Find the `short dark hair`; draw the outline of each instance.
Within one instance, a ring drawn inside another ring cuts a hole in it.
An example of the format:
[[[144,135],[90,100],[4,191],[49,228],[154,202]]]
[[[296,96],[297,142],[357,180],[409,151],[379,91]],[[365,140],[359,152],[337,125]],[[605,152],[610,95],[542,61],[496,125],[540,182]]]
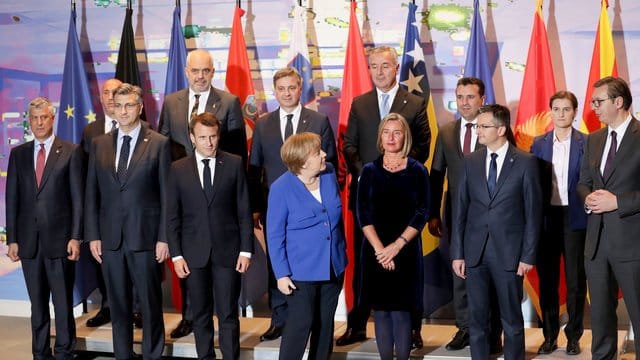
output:
[[[610,98],[614,99],[618,97],[623,97],[623,106],[624,110],[629,110],[631,106],[632,102],[632,97],[630,89],[626,81],[618,77],[609,76],[599,80],[594,83],[593,87],[598,88],[604,86],[608,86],[607,93]]]
[[[213,113],[205,112],[193,116],[190,121],[189,125],[189,129],[190,133],[195,135],[194,132],[195,125],[199,123],[204,126],[211,127],[217,127],[219,134],[220,132],[221,123]]]
[[[578,105],[578,101],[576,97],[572,92],[564,90],[562,90],[557,92],[550,97],[549,103],[549,107],[552,108],[552,104],[554,100],[561,99],[566,99],[570,101],[574,110],[577,110]]]
[[[287,67],[282,69],[281,69],[276,72],[273,77],[273,83],[274,89],[276,86],[276,82],[280,79],[286,77],[292,76],[296,78],[298,85],[301,86],[302,82],[302,78],[298,71],[295,68],[291,67]]]
[[[481,79],[473,77],[463,77],[458,80],[456,87],[461,86],[475,85],[478,86],[479,92],[479,94],[481,97],[485,95],[485,85],[483,81]]]
[[[490,104],[488,105],[484,105],[480,108],[479,113],[491,113],[493,116],[493,121],[496,126],[504,126],[508,128],[510,127],[510,112],[508,108],[502,105],[498,104]]]

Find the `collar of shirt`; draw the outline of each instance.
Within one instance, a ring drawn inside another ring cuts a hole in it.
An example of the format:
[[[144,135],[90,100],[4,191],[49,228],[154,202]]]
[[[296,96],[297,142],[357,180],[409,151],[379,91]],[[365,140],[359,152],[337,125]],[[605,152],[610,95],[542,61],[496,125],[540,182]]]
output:
[[[464,144],[464,139],[466,132],[466,124],[472,124],[475,126],[477,123],[477,117],[470,121],[469,121],[462,117],[460,117],[461,122],[460,125],[460,131],[459,135],[460,143],[460,149],[463,150]],[[471,131],[471,136],[470,151],[472,152],[476,149],[477,139],[477,133],[474,127]]]
[[[572,132],[570,132],[568,136],[563,140],[560,140],[557,135],[556,131],[554,129],[553,134],[553,143],[556,144],[556,143],[563,144],[570,144],[571,139],[572,135]]]
[[[191,115],[191,110],[195,102],[195,96],[196,94],[200,95],[199,100],[199,105],[197,113],[199,114],[205,111],[207,103],[211,88],[209,90],[202,92],[196,92],[189,88],[189,97],[188,116],[189,120]]]
[[[394,86],[387,92],[386,92],[389,96],[389,109],[391,109],[394,100],[397,93],[399,89],[399,84],[397,81]],[[382,91],[380,89],[376,88],[377,93],[377,97],[379,106],[381,106],[382,102],[382,95],[386,93]]]
[[[118,128],[119,126],[119,125],[116,120],[105,114],[104,129],[104,133],[109,133],[111,130],[112,125],[112,121],[116,121],[116,123],[115,127]]]
[[[37,159],[37,155],[40,149],[40,144],[44,144],[45,146],[45,159],[47,158],[52,146],[55,136],[53,133],[52,135],[43,142],[40,141],[36,139],[32,140],[34,141],[34,159]]]
[[[213,181],[215,172],[215,168],[216,158],[214,157],[206,157],[202,156],[197,150],[193,153],[195,153],[196,163],[198,169],[198,173],[201,186],[205,187],[204,186],[203,177],[204,163],[201,161],[204,159],[210,159],[209,165],[211,172],[211,180],[213,184]]]
[[[279,109],[280,128],[282,137],[284,138],[284,133],[287,121],[287,114],[293,114],[292,122],[293,128],[293,132],[295,135],[298,125],[302,108],[300,102],[294,109],[291,113],[288,113],[280,107]]]
[[[610,143],[610,135],[612,131],[616,131],[617,135],[617,147],[618,149],[620,145],[623,137],[632,119],[632,118],[631,114],[629,114],[625,121],[616,128],[615,129],[610,126],[608,126],[608,130],[607,143]]]
[[[506,158],[506,155],[509,147],[509,143],[507,140],[500,148],[495,151],[491,151],[488,147],[487,149],[486,164],[486,175],[488,179],[488,173],[491,160],[491,154],[494,153],[499,154],[496,160],[497,170],[496,178],[498,180],[500,175],[502,166]]]

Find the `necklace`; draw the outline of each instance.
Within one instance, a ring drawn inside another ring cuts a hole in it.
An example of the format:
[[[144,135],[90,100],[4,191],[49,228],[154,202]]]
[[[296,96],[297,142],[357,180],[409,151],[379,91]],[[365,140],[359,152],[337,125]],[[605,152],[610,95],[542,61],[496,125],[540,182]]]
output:
[[[402,159],[396,161],[392,161],[388,159],[387,160],[383,159],[383,167],[387,170],[393,172],[394,172],[404,166],[404,158],[400,158]]]

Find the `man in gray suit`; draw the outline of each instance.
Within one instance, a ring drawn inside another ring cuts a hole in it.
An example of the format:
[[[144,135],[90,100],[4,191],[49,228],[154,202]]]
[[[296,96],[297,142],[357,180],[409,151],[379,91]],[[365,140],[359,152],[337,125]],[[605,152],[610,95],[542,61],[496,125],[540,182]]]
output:
[[[465,156],[476,150],[485,147],[477,141],[477,135],[475,130],[479,111],[485,100],[485,86],[482,80],[474,77],[464,77],[458,80],[456,91],[456,99],[457,107],[460,118],[454,122],[450,122],[440,127],[436,141],[430,175],[431,193],[430,219],[428,225],[429,232],[433,235],[450,241],[450,232],[452,209],[452,201],[455,197]],[[469,345],[468,318],[468,306],[465,280],[454,275],[453,280],[453,301],[455,317],[455,323],[458,329],[452,340],[446,346],[446,350],[460,350]],[[492,301],[491,348],[491,354],[502,352],[501,333],[502,329],[497,306],[497,301]],[[446,194],[444,208],[444,225],[441,217],[441,205],[444,192],[443,188],[445,176],[448,181],[448,188]]]
[[[537,161],[535,157],[518,149],[507,141],[510,123],[510,112],[505,106],[495,104],[483,106],[477,119],[478,141],[486,147],[472,153],[465,158],[454,203],[454,207],[451,246],[452,268],[457,276],[467,279],[466,288],[468,293],[470,342],[471,356],[475,359],[488,359],[490,354],[489,333],[491,288],[496,287],[501,319],[504,326],[504,356],[508,359],[524,359],[524,322],[520,305],[523,297],[523,277],[533,268],[542,222],[542,195]]]
[[[381,155],[377,145],[378,129],[381,119],[390,112],[401,114],[408,122],[412,138],[412,146],[409,156],[423,163],[427,160],[430,148],[431,135],[426,112],[426,104],[423,98],[413,94],[398,85],[397,74],[399,69],[398,58],[395,48],[387,46],[380,46],[370,50],[368,56],[369,69],[374,89],[355,98],[352,103],[342,149],[351,177],[349,205],[355,215],[355,209],[358,180],[364,165],[376,159]],[[348,323],[346,331],[336,342],[337,346],[342,346],[365,340],[366,338],[365,329],[371,308],[365,293],[361,294],[359,280],[344,286],[352,286],[354,293],[354,306],[348,315]],[[423,346],[420,334],[422,311],[417,309],[412,319],[412,339],[414,347],[419,348]],[[354,279],[359,279],[359,251],[363,237],[361,230],[356,224],[354,228],[355,270]]]
[[[189,123],[193,115],[206,112],[214,114],[221,124],[220,132],[221,136],[219,146],[221,150],[240,156],[245,164],[248,157],[245,125],[241,107],[238,97],[212,86],[212,81],[215,71],[211,55],[207,50],[198,49],[190,52],[186,60],[185,74],[189,83],[189,87],[167,95],[164,101],[159,121],[159,132],[169,138],[171,143],[171,159],[175,161],[194,154],[194,146],[190,138]],[[170,334],[171,338],[181,338],[192,332],[192,318],[187,282],[182,279],[180,285],[182,292],[182,320]]]
[[[271,184],[281,175],[287,171],[280,155],[280,150],[286,138],[294,133],[309,132],[317,133],[322,139],[321,147],[326,154],[326,161],[336,164],[337,158],[334,134],[327,116],[304,107],[300,103],[302,87],[302,79],[300,75],[294,68],[289,67],[277,71],[273,78],[274,92],[280,107],[257,121],[254,130],[249,165],[249,183],[251,195],[251,205],[254,218],[254,228],[261,229],[260,223],[264,224],[266,209],[266,195]],[[268,340],[273,340],[280,337],[287,318],[287,307],[286,298],[278,289],[276,280],[269,261],[269,300],[272,311],[271,326],[261,337],[261,341]]]
[[[588,216],[585,249],[585,265],[591,303],[592,346],[592,359],[615,359],[617,355],[617,322],[616,311],[618,290],[620,286],[633,328],[638,332],[640,328],[640,236],[640,162],[640,125],[630,112],[632,97],[627,83],[620,78],[606,77],[594,83],[594,89],[590,103],[598,118],[606,127],[590,134],[587,139],[581,167],[577,191],[584,204]],[[640,354],[640,341],[635,340],[636,354]]]

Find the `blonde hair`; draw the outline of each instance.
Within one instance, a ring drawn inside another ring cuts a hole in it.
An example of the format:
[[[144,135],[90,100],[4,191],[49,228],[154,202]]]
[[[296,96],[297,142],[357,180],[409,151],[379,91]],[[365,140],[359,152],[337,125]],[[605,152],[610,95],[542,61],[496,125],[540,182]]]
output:
[[[405,118],[401,115],[397,113],[388,113],[382,120],[378,128],[377,145],[380,152],[384,154],[384,150],[381,137],[382,137],[382,133],[385,126],[388,122],[395,121],[399,122],[401,124],[404,138],[403,146],[401,152],[403,157],[407,157],[409,155],[412,145],[412,139],[411,134],[408,123]]]
[[[312,153],[321,149],[321,138],[318,134],[309,132],[304,132],[290,136],[284,143],[280,152],[282,160],[286,167],[297,176],[308,158]]]

